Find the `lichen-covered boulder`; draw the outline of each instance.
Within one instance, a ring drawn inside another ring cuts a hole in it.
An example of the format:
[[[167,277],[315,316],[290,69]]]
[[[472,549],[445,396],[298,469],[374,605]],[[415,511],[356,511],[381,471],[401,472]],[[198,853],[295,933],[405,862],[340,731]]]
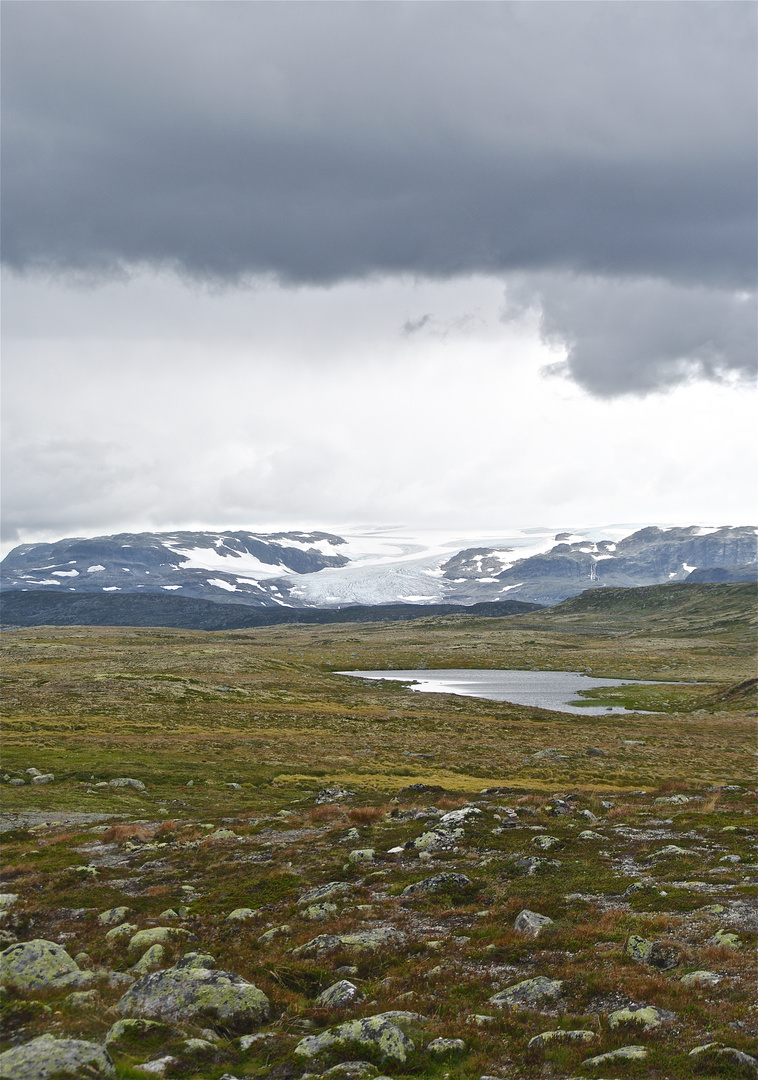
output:
[[[131,973],[136,976],[140,976],[152,971],[159,969],[163,966],[166,953],[164,946],[160,944],[155,944],[148,948],[142,956],[131,968]]]
[[[418,1022],[421,1018],[416,1014],[407,1012],[393,1011],[344,1023],[319,1035],[304,1038],[294,1047],[294,1053],[300,1057],[310,1059],[333,1047],[352,1043],[356,1043],[378,1052],[384,1058],[402,1064],[407,1060],[408,1053],[415,1051],[415,1045],[402,1028],[410,1023]]]
[[[302,907],[306,907],[312,904],[319,903],[347,893],[352,887],[349,883],[337,881],[332,881],[320,886],[317,886],[309,890],[300,897],[297,902],[297,906]]]
[[[457,1038],[450,1038],[440,1037],[431,1041],[426,1047],[427,1051],[435,1055],[442,1056],[447,1054],[464,1052],[466,1048],[466,1044],[464,1040]]]
[[[713,947],[723,947],[735,950],[740,949],[742,944],[738,935],[733,932],[724,929],[720,929],[707,940],[706,944]]]
[[[402,944],[405,940],[405,935],[400,931],[392,927],[378,927],[374,929],[337,935],[320,935],[315,938],[292,950],[293,955],[309,955],[337,948],[344,948],[356,951],[372,951],[384,945],[393,944]]]
[[[174,943],[181,938],[188,940],[193,939],[194,935],[181,927],[153,927],[136,932],[129,941],[129,950],[143,952],[156,944],[167,945]]]
[[[405,897],[413,897],[427,895],[442,892],[454,892],[469,888],[472,884],[471,879],[464,874],[459,873],[445,872],[433,876],[412,884],[404,888],[401,895]]]
[[[25,1044],[8,1050],[0,1055],[0,1075],[5,1080],[45,1080],[49,1078],[79,1080],[84,1077],[99,1080],[115,1077],[114,1063],[105,1048],[95,1043],[74,1039],[56,1039],[49,1035],[43,1035]]]
[[[131,909],[126,906],[119,906],[102,911],[98,916],[98,923],[104,925],[117,926],[115,925],[123,924]]]
[[[212,1024],[216,1023],[236,1031],[245,1032],[267,1019],[270,1013],[269,1001],[264,993],[241,976],[226,971],[203,968],[177,966],[142,976],[122,997],[116,1005],[117,1011],[126,1016],[136,1016],[176,1023],[193,1020]]]
[[[245,907],[241,907],[233,910],[226,916],[226,922],[243,922],[256,916],[256,909]]]
[[[533,838],[532,843],[533,845],[541,850],[547,851],[563,845],[560,839],[550,835],[539,835]]]
[[[708,970],[698,970],[686,974],[681,977],[680,981],[685,987],[713,986],[717,985],[721,977],[717,974]]]
[[[518,915],[514,923],[514,927],[515,931],[529,937],[536,938],[544,927],[553,924],[553,920],[548,917],[532,911],[528,909],[524,909]]]
[[[325,989],[316,999],[316,1004],[323,1008],[343,1008],[362,1001],[364,996],[355,984],[345,978]]]
[[[688,1055],[693,1061],[696,1071],[700,1072],[704,1069],[708,1069],[715,1064],[717,1067],[723,1063],[739,1069],[738,1075],[758,1077],[758,1059],[751,1055],[734,1047],[726,1047],[718,1041],[693,1048]]]
[[[179,969],[186,968],[198,968],[212,970],[216,968],[216,961],[212,954],[190,951],[185,954],[178,960],[174,966]]]
[[[630,1045],[607,1052],[585,1060],[582,1064],[588,1067],[595,1067],[604,1064],[619,1061],[627,1061],[644,1060],[648,1052],[644,1046],[634,1045]]]
[[[95,977],[92,972],[83,972],[61,945],[42,939],[35,939],[30,941],[15,943],[0,953],[0,983],[19,989],[33,990],[68,987],[80,987],[91,983]]]
[[[500,1007],[507,1006],[514,1009],[521,1007],[531,1008],[556,998],[560,995],[564,981],[550,979],[543,976],[538,976],[517,983],[496,994],[489,999],[490,1003]]]
[[[543,1032],[530,1039],[526,1048],[531,1051],[546,1049],[550,1045],[558,1043],[589,1043],[597,1039],[597,1033],[591,1030],[583,1029],[556,1029]]]
[[[107,1032],[105,1039],[106,1046],[115,1050],[128,1049],[137,1044],[142,1044],[153,1036],[169,1034],[170,1029],[166,1024],[156,1021],[138,1018],[129,1018],[116,1021]]]
[[[322,921],[330,918],[336,914],[338,909],[336,904],[328,902],[309,905],[305,910],[305,914],[308,919],[316,921]]]
[[[662,1023],[673,1018],[673,1014],[665,1010],[659,1009],[653,1006],[632,1006],[611,1012],[608,1016],[609,1027],[613,1030],[624,1024],[634,1024],[642,1026],[643,1030],[648,1031],[660,1027]]]

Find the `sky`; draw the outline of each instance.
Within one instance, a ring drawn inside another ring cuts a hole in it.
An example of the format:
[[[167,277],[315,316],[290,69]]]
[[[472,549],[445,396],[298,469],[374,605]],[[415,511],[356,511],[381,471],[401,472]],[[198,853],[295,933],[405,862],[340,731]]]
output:
[[[605,523],[748,524],[756,519],[756,7],[740,0],[464,2],[300,2],[4,0],[2,18],[3,544],[140,529],[395,526],[483,531]]]

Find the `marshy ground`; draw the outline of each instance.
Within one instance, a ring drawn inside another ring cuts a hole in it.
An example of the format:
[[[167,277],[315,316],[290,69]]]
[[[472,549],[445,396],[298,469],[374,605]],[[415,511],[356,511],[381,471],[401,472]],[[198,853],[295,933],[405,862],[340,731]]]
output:
[[[4,632],[3,877],[5,947],[37,938],[62,945],[92,979],[89,989],[8,987],[3,997],[3,1050],[24,1045],[44,1032],[103,1044],[144,949],[129,942],[144,928],[170,927],[145,969],[165,970],[189,950],[212,955],[217,968],[250,979],[270,1000],[269,1018],[247,1030],[198,1016],[108,1044],[118,1077],[145,1077],[140,1065],[158,1060],[164,1076],[292,1078],[360,1060],[365,1076],[464,1078],[752,1076],[758,1024],[755,1006],[755,587],[728,585],[602,591],[544,612],[498,620],[460,616],[383,624],[276,627],[215,633],[123,628],[39,628]],[[595,676],[649,679],[653,684],[607,690],[594,700],[638,710],[631,715],[577,716],[470,698],[416,694],[398,683],[349,680],[335,670],[424,667],[522,668],[589,671]],[[335,1043],[311,1057],[294,1051],[301,1041],[351,1020],[399,1010],[413,1014],[403,1061],[368,1043]],[[508,987],[539,976],[561,983],[553,997],[515,1008],[489,1000]],[[332,1008],[316,1000],[326,988],[345,978],[357,988],[352,1002]],[[534,937],[513,928],[524,908],[552,919]],[[338,937],[388,929],[397,932],[371,949]],[[443,873],[464,875],[412,896],[402,890]],[[324,899],[298,903],[310,889],[330,882],[344,885]],[[531,1042],[541,1032],[569,1030],[589,1034]],[[626,1046],[645,1053],[585,1063]],[[619,1010],[643,1008],[645,1016],[614,1019]],[[295,950],[327,934],[332,944]],[[437,1038],[462,1042],[429,1050]],[[113,787],[119,777],[145,785]],[[100,913],[128,909],[104,923]]]

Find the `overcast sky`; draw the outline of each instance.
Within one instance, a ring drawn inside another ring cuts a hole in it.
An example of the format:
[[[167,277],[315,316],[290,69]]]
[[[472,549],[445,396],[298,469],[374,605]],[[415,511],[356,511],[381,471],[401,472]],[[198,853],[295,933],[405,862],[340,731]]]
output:
[[[3,7],[3,543],[138,528],[400,525],[475,530],[625,521],[742,524],[755,518],[756,224],[756,7],[744,2],[335,2],[60,2],[5,0]]]

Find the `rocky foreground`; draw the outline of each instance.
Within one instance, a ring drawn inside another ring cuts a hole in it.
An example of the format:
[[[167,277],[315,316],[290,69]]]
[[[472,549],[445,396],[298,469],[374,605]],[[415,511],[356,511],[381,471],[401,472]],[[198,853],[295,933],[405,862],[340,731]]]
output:
[[[342,1078],[411,1077],[758,1077],[755,972],[755,793],[737,785],[636,791],[612,797],[565,789],[548,795],[495,787],[471,797],[417,783],[383,799],[337,788],[314,791],[289,805],[230,818],[145,820],[134,814],[23,814],[6,821],[2,907],[3,1046],[0,1075],[8,1080],[42,1080],[47,1077]],[[141,782],[115,776],[116,784],[140,794]]]

